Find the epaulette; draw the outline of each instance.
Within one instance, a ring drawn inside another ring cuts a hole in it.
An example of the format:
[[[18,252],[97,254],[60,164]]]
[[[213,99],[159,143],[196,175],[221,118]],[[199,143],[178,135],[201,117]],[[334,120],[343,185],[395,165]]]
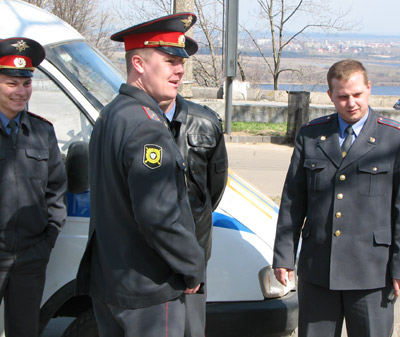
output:
[[[53,126],[53,123],[41,116],[28,111],[25,111],[31,116],[37,118],[43,121],[48,123]]]
[[[320,117],[306,123],[301,126],[302,128],[310,126],[315,125],[326,123],[330,121],[332,119],[333,115],[328,115],[330,116],[326,116]]]
[[[154,112],[148,107],[142,106],[143,109],[150,120],[153,120],[161,122],[161,121],[157,114]]]
[[[205,105],[202,106],[209,111],[220,121],[222,121],[222,119],[218,113],[209,107]]]
[[[400,129],[400,122],[399,122],[395,120],[383,117],[379,117],[378,119],[378,123],[389,126],[393,127],[397,129]]]

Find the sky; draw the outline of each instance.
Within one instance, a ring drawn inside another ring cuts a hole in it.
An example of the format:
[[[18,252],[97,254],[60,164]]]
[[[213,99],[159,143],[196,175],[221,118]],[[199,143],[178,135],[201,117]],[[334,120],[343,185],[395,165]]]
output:
[[[334,5],[342,9],[349,8],[348,21],[360,22],[359,29],[350,33],[368,34],[392,36],[400,36],[400,0],[333,0]],[[239,0],[239,9],[240,21],[244,20],[249,24],[254,21],[251,14],[258,5],[256,0]]]

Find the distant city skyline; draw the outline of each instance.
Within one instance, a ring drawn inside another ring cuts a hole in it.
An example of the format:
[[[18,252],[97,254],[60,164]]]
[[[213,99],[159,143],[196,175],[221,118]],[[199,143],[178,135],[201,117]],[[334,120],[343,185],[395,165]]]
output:
[[[400,0],[383,0],[379,1],[373,0],[335,0],[334,5],[341,9],[349,9],[349,13],[347,17],[349,22],[358,22],[360,23],[357,30],[355,30],[347,33],[366,34],[393,36],[400,36]],[[254,23],[254,19],[252,19],[254,12],[259,6],[256,0],[239,0],[239,18],[240,22],[244,22],[248,25],[252,25]],[[296,22],[293,21],[293,26],[287,27],[296,31]],[[251,29],[254,27],[248,27]]]

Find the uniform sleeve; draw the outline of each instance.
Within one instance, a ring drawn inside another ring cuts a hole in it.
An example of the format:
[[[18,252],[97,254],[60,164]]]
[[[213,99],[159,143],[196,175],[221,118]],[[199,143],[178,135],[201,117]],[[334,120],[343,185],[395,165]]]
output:
[[[391,264],[391,277],[396,279],[400,279],[400,148],[397,154],[395,166],[394,170],[393,193],[393,246]]]
[[[304,158],[302,137],[300,132],[296,140],[295,146],[291,161],[284,185],[278,219],[274,248],[273,268],[279,268],[294,269],[301,230],[306,215],[307,203],[307,198],[306,175],[304,168]]]
[[[48,181],[45,193],[48,212],[48,225],[46,231],[46,240],[52,248],[54,246],[58,235],[66,220],[66,207],[64,201],[64,196],[66,192],[66,179],[65,166],[62,161],[60,152],[54,131],[54,129],[52,129],[49,135],[49,150]]]
[[[140,231],[149,245],[156,251],[175,273],[183,275],[187,287],[192,288],[204,281],[204,255],[196,239],[194,232],[194,225],[186,192],[183,160],[167,128],[159,122],[149,120],[139,127],[125,149],[124,158],[128,173],[128,180],[133,212]]]
[[[217,207],[221,199],[225,189],[227,181],[228,171],[228,157],[226,149],[224,137],[222,133],[219,136],[219,140],[212,154],[208,164],[208,179],[207,183],[211,198],[212,210],[214,211]]]

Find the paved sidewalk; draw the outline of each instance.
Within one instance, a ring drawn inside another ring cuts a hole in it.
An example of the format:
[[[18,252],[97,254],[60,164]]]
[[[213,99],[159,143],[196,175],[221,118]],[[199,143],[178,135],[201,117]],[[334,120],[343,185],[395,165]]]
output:
[[[279,203],[281,193],[293,150],[293,146],[272,144],[263,142],[257,143],[241,143],[227,142],[226,144],[228,153],[229,165],[231,169],[241,177],[254,186],[262,193],[270,197],[275,201]],[[392,337],[400,337],[400,299],[396,302],[395,315],[395,330]],[[347,333],[343,330],[342,337],[347,337]]]

